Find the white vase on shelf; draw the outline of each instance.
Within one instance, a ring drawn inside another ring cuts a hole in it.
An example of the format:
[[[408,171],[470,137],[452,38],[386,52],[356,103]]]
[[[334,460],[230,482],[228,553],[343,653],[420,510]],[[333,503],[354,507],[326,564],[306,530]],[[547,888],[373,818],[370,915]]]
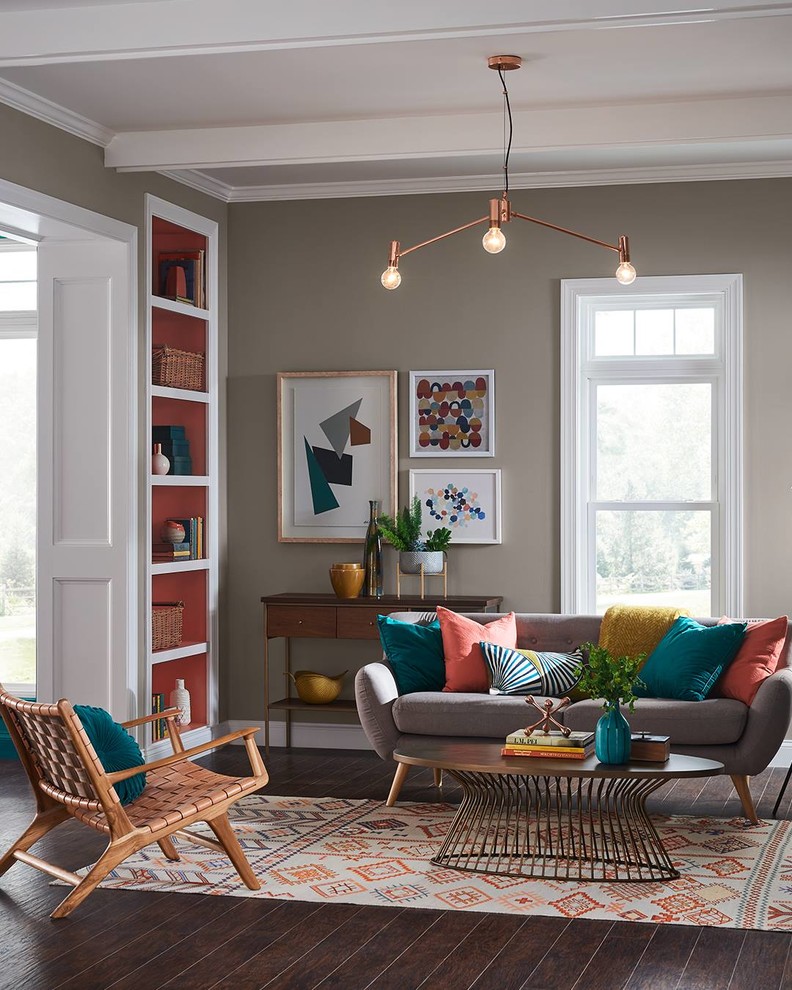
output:
[[[154,444],[154,451],[152,456],[151,469],[151,474],[160,476],[168,474],[170,467],[170,460],[162,453],[161,446],[161,442]]]
[[[179,708],[181,713],[176,719],[177,725],[184,726],[191,722],[191,700],[189,691],[185,687],[184,679],[177,679],[175,688],[171,691],[169,700],[171,708]]]

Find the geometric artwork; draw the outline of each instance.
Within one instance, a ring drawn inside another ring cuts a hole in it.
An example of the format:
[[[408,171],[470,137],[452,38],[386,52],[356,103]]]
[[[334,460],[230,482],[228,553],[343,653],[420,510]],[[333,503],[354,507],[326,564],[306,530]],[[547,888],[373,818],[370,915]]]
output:
[[[279,540],[287,542],[355,542],[364,536],[369,514],[369,500],[379,500],[385,513],[395,502],[396,464],[396,372],[291,372],[278,374],[278,416]]]
[[[681,876],[674,882],[615,883],[606,881],[580,883],[548,878],[525,879],[445,869],[429,862],[447,835],[457,807],[453,804],[402,801],[390,808],[375,800],[264,795],[248,795],[235,806],[231,826],[260,881],[261,890],[247,890],[225,856],[176,836],[175,840],[181,862],[170,863],[156,844],[149,845],[116,867],[102,883],[102,888],[356,905],[361,908],[377,906],[455,913],[497,913],[519,918],[547,916],[567,921],[580,918],[664,925],[785,932],[792,930],[792,901],[790,897],[792,826],[790,821],[767,821],[748,829],[743,818],[652,815],[653,821]],[[208,826],[198,822],[193,831],[211,838]]]
[[[423,529],[447,528],[452,532],[452,544],[488,544],[501,543],[501,469],[470,470],[440,469],[409,471],[410,498],[417,495],[421,505]]]
[[[410,456],[494,456],[494,370],[482,371],[410,371],[410,401]]]

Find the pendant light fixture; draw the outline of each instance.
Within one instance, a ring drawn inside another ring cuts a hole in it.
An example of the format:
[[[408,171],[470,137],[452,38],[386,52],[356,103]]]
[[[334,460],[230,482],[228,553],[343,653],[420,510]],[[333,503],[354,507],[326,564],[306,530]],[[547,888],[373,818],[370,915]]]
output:
[[[509,198],[509,161],[513,131],[512,115],[504,72],[521,68],[521,57],[513,55],[496,55],[488,58],[488,67],[498,72],[503,89],[504,109],[508,122],[508,139],[505,143],[504,160],[504,186],[501,198],[489,199],[489,214],[403,250],[399,241],[391,241],[387,267],[381,277],[381,283],[387,290],[397,289],[403,279],[398,266],[401,258],[419,249],[479,224],[488,223],[488,228],[482,239],[482,245],[487,252],[493,254],[500,253],[506,245],[506,237],[502,227],[513,219],[521,219],[580,239],[618,253],[619,263],[614,275],[621,284],[628,285],[636,279],[636,271],[630,260],[628,237],[624,235],[619,236],[618,243],[614,245],[543,220],[518,213],[513,210]]]

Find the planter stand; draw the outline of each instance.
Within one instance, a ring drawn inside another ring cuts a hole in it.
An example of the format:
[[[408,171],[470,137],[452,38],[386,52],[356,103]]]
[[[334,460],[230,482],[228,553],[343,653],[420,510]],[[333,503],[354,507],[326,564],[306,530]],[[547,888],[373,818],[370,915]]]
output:
[[[420,565],[419,577],[420,579],[420,597],[425,599],[425,578],[430,578],[437,577],[443,579],[443,599],[447,598],[447,557],[443,563],[443,571],[434,573],[425,573],[423,564]],[[396,596],[401,598],[400,583],[401,576],[415,576],[414,572],[409,574],[402,571],[397,556],[396,579]]]

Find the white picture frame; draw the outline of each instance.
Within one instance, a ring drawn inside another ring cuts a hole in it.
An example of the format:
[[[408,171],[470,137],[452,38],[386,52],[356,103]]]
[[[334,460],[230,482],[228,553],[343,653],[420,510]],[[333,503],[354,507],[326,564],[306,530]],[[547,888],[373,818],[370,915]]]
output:
[[[468,469],[448,466],[428,469],[410,469],[409,474],[410,503],[416,494],[421,501],[423,531],[446,527],[452,531],[451,546],[463,544],[502,544],[501,469]]]
[[[492,457],[495,453],[495,369],[472,370],[409,371],[409,429],[410,457]]]

